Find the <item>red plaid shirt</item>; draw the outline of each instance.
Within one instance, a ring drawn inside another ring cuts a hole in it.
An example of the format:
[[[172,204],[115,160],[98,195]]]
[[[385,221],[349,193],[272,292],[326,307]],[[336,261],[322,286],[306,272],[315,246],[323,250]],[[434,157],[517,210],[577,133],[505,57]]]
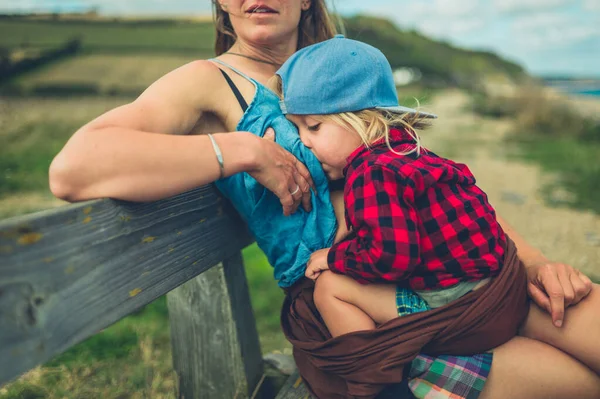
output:
[[[448,287],[463,281],[474,281],[498,275],[502,265],[505,245],[505,237],[485,193],[475,185],[475,179],[466,165],[441,158],[429,151],[405,156],[393,154],[383,140],[368,149],[361,147],[350,155],[344,172],[345,178],[344,196],[346,212],[345,218],[353,233],[343,241],[332,246],[328,254],[329,268],[334,272],[347,275],[364,284],[371,282],[393,282],[419,290]],[[404,152],[415,147],[413,139],[404,131],[392,129],[390,133],[390,143],[396,152]]]

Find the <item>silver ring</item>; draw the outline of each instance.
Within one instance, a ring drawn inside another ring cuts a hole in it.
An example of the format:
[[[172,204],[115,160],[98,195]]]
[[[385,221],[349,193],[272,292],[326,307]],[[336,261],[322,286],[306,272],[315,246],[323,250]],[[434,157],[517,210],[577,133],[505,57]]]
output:
[[[297,185],[296,189],[292,192],[290,193],[292,196],[296,194],[300,189],[299,185]]]

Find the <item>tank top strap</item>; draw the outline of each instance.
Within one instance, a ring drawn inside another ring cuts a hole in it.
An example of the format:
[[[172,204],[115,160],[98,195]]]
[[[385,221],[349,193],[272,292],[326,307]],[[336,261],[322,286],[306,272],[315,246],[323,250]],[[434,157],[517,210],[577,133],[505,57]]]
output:
[[[250,77],[236,68],[220,60],[215,58],[211,58],[210,61],[211,61],[226,67],[252,83],[256,86],[256,84],[255,80]]]

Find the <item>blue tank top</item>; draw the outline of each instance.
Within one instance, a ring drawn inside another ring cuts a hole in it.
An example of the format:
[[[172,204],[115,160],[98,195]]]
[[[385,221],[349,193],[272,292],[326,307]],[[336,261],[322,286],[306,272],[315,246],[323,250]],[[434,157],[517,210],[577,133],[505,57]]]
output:
[[[279,106],[279,99],[274,93],[258,82],[241,72],[217,59],[211,60],[225,66],[251,82],[255,87],[255,95],[238,124],[236,130],[250,132],[262,138],[267,128],[272,127],[276,133],[275,141],[306,165],[316,186],[317,196],[311,194],[312,212],[306,212],[301,207],[291,216],[284,216],[279,198],[260,184],[247,173],[241,173],[216,181],[216,186],[230,201],[246,222],[258,245],[266,255],[270,264],[274,267],[274,276],[280,287],[289,287],[304,275],[307,261],[313,252],[331,246],[337,229],[337,222],[329,195],[328,182],[320,164],[311,151],[302,144],[295,126],[284,117]]]

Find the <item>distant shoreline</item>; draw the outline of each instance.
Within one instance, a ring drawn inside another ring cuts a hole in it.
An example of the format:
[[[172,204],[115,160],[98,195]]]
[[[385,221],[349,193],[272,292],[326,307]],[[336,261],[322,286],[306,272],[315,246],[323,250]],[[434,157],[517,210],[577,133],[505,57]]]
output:
[[[599,98],[600,98],[600,88],[582,89],[563,88],[559,87],[552,87],[554,88],[558,91],[565,94],[572,96],[590,97]]]
[[[580,79],[558,78],[546,78],[542,80],[544,85],[566,94],[578,96],[595,97],[600,97],[600,79]]]

